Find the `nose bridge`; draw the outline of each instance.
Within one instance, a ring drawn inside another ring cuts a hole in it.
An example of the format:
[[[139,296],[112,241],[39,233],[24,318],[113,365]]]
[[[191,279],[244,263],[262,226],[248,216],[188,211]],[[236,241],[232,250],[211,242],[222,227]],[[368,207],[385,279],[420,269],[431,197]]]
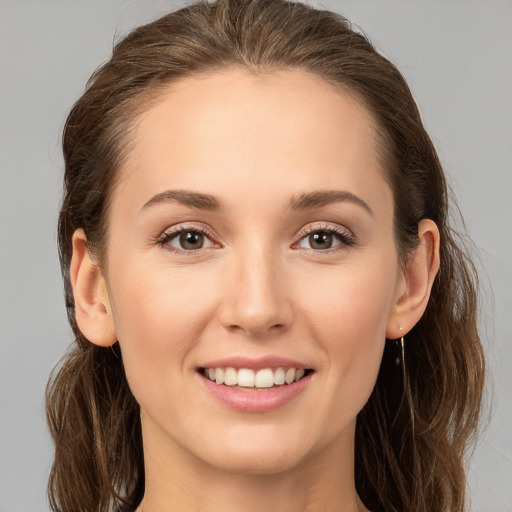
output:
[[[286,280],[282,273],[283,262],[278,253],[268,242],[255,239],[234,251],[230,263],[230,277],[231,281],[230,292],[225,295],[222,308],[222,322],[226,328],[241,330],[248,334],[255,336],[267,333],[271,330],[282,329],[290,322],[290,306],[286,298]]]

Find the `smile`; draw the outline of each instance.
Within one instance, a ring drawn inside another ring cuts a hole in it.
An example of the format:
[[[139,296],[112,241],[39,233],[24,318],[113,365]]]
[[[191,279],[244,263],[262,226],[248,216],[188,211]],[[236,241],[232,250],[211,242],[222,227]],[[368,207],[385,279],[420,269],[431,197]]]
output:
[[[289,385],[300,380],[311,373],[312,370],[301,368],[287,368],[283,367],[273,368],[264,368],[256,370],[249,368],[220,367],[200,368],[206,378],[217,384],[222,385],[236,389],[246,389],[250,388],[262,390]]]
[[[247,413],[263,413],[282,408],[286,405],[297,400],[311,385],[316,373],[313,369],[305,367],[301,364],[288,359],[271,357],[251,360],[242,357],[238,358],[234,357],[205,364],[197,368],[196,374],[200,385],[214,401],[225,407]]]

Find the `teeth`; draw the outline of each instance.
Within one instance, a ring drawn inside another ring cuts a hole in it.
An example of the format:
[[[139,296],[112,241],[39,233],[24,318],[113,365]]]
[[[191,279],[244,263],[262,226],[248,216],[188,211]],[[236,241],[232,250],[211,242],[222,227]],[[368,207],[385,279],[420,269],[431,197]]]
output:
[[[286,373],[285,378],[286,383],[289,384],[293,382],[294,382],[295,374],[296,370],[294,368],[290,368]]]
[[[251,369],[239,369],[238,374],[238,385],[244,387],[254,387],[255,383],[255,378],[254,371]]]
[[[259,388],[268,388],[274,386],[274,372],[270,369],[262,369],[256,373],[254,385]]]
[[[285,372],[283,368],[277,368],[274,374],[274,384],[277,385],[283,385],[285,382]]]
[[[225,369],[224,380],[224,384],[228,385],[229,386],[233,386],[238,384],[238,376],[237,372],[235,368],[229,367]]]
[[[215,380],[217,384],[223,384],[224,382],[224,370],[221,368],[216,368],[215,371]]]
[[[296,382],[305,376],[305,369],[301,368],[297,369],[293,368],[286,369],[281,367],[275,369],[269,368],[261,369],[255,372],[254,370],[245,368],[236,369],[233,367],[225,368],[208,368],[204,370],[204,375],[212,381],[229,386],[237,386],[249,388],[257,388],[262,389]]]

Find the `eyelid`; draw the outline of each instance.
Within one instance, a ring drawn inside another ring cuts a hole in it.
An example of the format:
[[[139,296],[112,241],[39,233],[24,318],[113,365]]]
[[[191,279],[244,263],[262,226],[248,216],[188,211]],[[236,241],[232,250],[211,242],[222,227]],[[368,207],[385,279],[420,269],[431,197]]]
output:
[[[168,250],[181,254],[192,255],[210,247],[203,248],[191,251],[183,250],[170,245],[168,242],[184,231],[199,232],[208,238],[215,248],[219,248],[223,246],[217,241],[218,237],[214,231],[208,226],[202,223],[189,222],[185,222],[170,227],[163,231],[159,236],[155,238],[154,243]],[[317,232],[327,232],[332,233],[337,236],[341,243],[336,246],[325,250],[311,249],[308,250],[317,253],[327,253],[342,250],[346,247],[356,245],[356,238],[352,231],[337,224],[333,224],[322,222],[308,224],[297,233],[298,240],[292,244],[292,249],[299,249],[298,244],[305,238],[311,234]]]
[[[324,222],[319,223],[312,223],[302,228],[297,235],[298,239],[292,246],[292,248],[301,248],[297,245],[308,236],[313,233],[318,232],[326,232],[334,234],[340,239],[340,244],[331,248],[322,250],[314,249],[304,249],[317,253],[321,253],[325,254],[331,252],[342,250],[347,247],[356,245],[356,238],[352,231],[345,227],[336,224],[332,224]]]
[[[170,245],[168,242],[173,239],[181,233],[187,231],[200,233],[209,239],[213,246],[217,248],[221,247],[221,244],[216,241],[217,236],[213,230],[206,225],[201,223],[186,222],[169,227],[164,231],[153,241],[158,245],[168,250],[181,254],[192,255],[210,247],[193,250],[184,250]]]

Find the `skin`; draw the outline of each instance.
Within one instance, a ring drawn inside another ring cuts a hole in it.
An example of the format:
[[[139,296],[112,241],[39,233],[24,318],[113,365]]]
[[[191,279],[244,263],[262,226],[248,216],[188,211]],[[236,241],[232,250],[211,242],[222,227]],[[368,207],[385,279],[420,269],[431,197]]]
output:
[[[100,269],[87,250],[82,229],[73,236],[74,253],[71,269],[78,325],[90,341],[106,347],[119,340],[130,386],[141,407],[146,473],[145,512],[176,511],[337,511],[367,510],[357,496],[353,480],[355,418],[369,397],[375,383],[386,339],[397,339],[410,330],[423,314],[439,263],[439,235],[435,224],[427,219],[419,224],[420,245],[410,256],[406,267],[401,266],[393,233],[393,198],[380,157],[374,119],[361,103],[306,72],[286,70],[258,76],[238,69],[184,79],[171,85],[138,119],[134,149],[121,170],[121,179],[112,196],[106,268]],[[275,411],[262,413],[239,412],[218,403],[198,383],[196,369],[204,362],[235,355],[258,358],[269,354],[297,359],[316,371],[301,396]],[[216,211],[184,205],[175,200],[150,200],[169,189],[214,195],[222,207]],[[290,202],[308,192],[329,190],[349,192],[365,203],[344,199],[302,210],[290,209]],[[163,232],[180,227],[208,230],[202,249],[185,251],[176,240],[159,245]],[[329,250],[311,248],[309,233],[338,228],[351,242],[335,240]]]

